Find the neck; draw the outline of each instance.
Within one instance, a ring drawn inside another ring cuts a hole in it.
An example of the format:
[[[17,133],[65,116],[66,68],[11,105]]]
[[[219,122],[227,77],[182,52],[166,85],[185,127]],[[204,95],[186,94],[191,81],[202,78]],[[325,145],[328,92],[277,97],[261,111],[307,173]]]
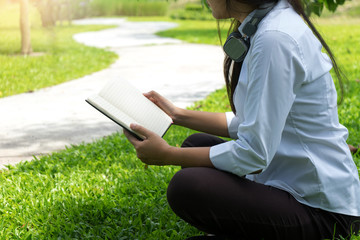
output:
[[[232,12],[231,16],[242,23],[245,19],[252,11],[256,9],[255,7],[249,5],[243,4],[238,3],[236,7],[234,5],[234,9],[236,9]]]
[[[240,14],[239,14],[236,16],[233,17],[238,20],[238,21],[242,23],[245,19],[252,11],[253,10],[245,12],[244,12]]]

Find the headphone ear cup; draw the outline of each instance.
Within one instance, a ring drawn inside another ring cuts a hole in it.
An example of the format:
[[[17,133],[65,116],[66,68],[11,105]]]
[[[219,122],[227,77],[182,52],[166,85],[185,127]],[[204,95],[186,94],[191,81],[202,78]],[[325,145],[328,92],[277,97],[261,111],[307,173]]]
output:
[[[234,32],[229,35],[223,47],[224,52],[233,60],[236,62],[242,62],[244,59],[248,51],[249,47],[249,43],[243,39],[240,33],[238,32]]]
[[[250,43],[248,38],[245,40],[239,31],[234,31],[236,32],[231,33],[227,39],[223,47],[224,52],[233,60],[236,62],[242,62],[245,58],[247,53],[250,46]],[[267,4],[260,5],[262,6],[256,10],[251,18],[245,25],[241,31],[248,37],[250,37],[256,32],[259,23],[267,14],[267,13],[271,11],[275,4],[276,3],[271,3]]]
[[[231,33],[227,39],[230,39],[228,38],[234,37],[240,39],[242,38],[242,34],[238,31],[235,31]]]

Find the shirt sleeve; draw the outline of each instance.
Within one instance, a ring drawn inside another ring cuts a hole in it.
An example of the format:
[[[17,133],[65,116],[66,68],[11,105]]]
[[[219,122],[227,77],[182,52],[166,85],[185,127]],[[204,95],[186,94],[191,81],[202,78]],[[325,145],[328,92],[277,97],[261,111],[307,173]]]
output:
[[[286,34],[275,31],[267,31],[260,34],[254,39],[246,60],[247,73],[246,96],[243,105],[242,120],[237,127],[237,140],[230,141],[210,148],[210,158],[213,164],[216,168],[242,176],[256,171],[264,169],[268,166],[275,154],[280,143],[283,129],[296,95],[296,89],[303,83],[306,78],[306,67],[303,63],[301,52],[296,42]],[[234,126],[230,125],[236,121],[235,116],[230,123],[229,128],[230,135]]]
[[[226,112],[226,117],[227,121],[228,131],[230,138],[234,139],[238,139],[237,134],[239,123],[239,118],[236,116],[235,116],[233,112]]]

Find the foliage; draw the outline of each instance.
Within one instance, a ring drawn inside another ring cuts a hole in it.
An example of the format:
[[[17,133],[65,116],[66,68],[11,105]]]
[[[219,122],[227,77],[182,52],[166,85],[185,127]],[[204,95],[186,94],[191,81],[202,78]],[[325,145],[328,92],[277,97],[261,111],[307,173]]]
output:
[[[164,0],[155,0],[151,1],[143,0],[70,0],[30,0],[38,10],[41,16],[42,27],[50,27],[56,25],[57,22],[72,22],[70,20],[95,16],[111,16],[115,15],[122,16],[162,16],[166,15],[169,3]]]
[[[345,0],[303,0],[304,5],[307,13],[309,15],[312,13],[314,13],[319,16],[322,14],[324,7],[328,10],[332,12],[335,12],[338,6],[343,5],[345,2]]]
[[[331,12],[326,9],[323,12],[321,16],[321,17],[330,18],[328,17],[334,18],[338,16],[347,16],[353,18],[358,18],[360,15],[360,1],[356,0],[355,1],[347,2],[346,3],[344,6],[338,8],[336,12]]]
[[[210,20],[213,18],[212,15],[204,11],[188,11],[180,9],[181,10],[175,10],[170,13],[170,17],[173,19],[186,20]]]
[[[324,7],[330,11],[334,13],[339,5],[343,5],[345,2],[345,0],[302,0],[302,2],[306,11],[308,15],[311,15],[311,13],[314,13],[319,16],[321,15],[324,8]],[[201,0],[202,4],[207,6],[207,0]]]
[[[89,5],[90,0],[71,0],[73,1],[65,0],[31,0],[38,10],[41,16],[42,27],[50,27],[55,26],[57,22],[68,21],[68,22],[75,18],[79,18],[87,16]]]
[[[52,28],[45,29],[41,27],[38,12],[33,8],[31,12],[32,18],[32,46],[37,55],[33,56],[23,57],[20,53],[20,36],[18,16],[18,8],[15,6],[10,6],[0,11],[0,60],[1,64],[0,75],[0,97],[31,91],[77,78],[104,68],[108,66],[117,58],[117,55],[111,52],[91,47],[87,47],[74,41],[71,36],[76,33],[86,31],[95,31],[105,28],[101,26],[59,26]]]
[[[178,9],[174,10],[170,13],[170,17],[173,19],[186,20],[213,20],[213,17],[210,10],[206,8],[204,8],[201,4],[189,3],[190,4],[186,4],[184,9]]]
[[[93,0],[90,4],[90,14],[93,16],[97,16],[101,15],[102,16],[106,15],[107,16],[111,15],[126,16],[162,16],[166,15],[169,3],[167,1],[161,0],[150,1],[142,0]]]

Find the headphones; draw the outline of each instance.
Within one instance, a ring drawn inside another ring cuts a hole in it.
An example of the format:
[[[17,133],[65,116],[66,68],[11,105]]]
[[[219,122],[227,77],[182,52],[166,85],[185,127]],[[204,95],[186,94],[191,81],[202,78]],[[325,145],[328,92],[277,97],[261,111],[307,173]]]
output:
[[[224,52],[235,62],[242,62],[245,58],[247,53],[250,46],[250,37],[257,31],[257,27],[260,22],[267,14],[274,7],[275,3],[263,4],[259,9],[256,9],[254,14],[250,20],[245,25],[242,31],[245,35],[244,37],[239,31],[232,32],[227,39],[223,47]]]

